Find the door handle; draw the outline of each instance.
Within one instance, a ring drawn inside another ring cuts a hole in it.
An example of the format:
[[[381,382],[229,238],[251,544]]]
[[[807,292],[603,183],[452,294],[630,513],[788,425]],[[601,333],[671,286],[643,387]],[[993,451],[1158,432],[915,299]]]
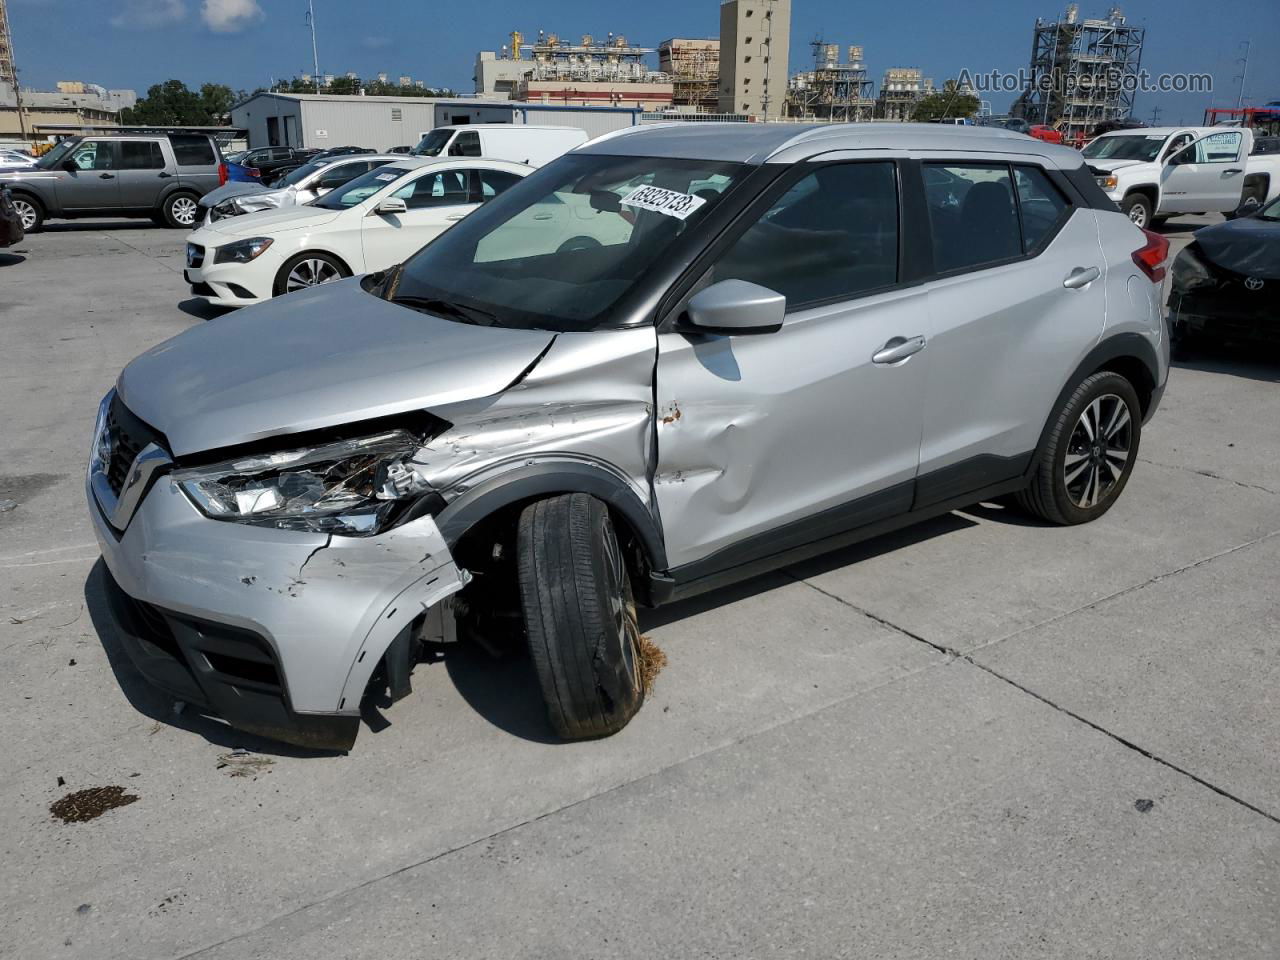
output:
[[[1100,270],[1096,267],[1085,268],[1076,266],[1063,281],[1063,286],[1068,289],[1081,289],[1100,277]]]
[[[170,178],[174,175],[170,173],[161,171],[162,172],[158,174],[158,178],[163,179]]]
[[[1243,168],[1229,168],[1224,171],[1225,174],[1238,174],[1243,172]]]
[[[444,218],[449,221],[458,221],[464,218],[468,214],[464,213],[459,213],[455,214],[448,215]]]
[[[905,360],[926,347],[926,340],[924,336],[915,336],[910,338],[896,337],[892,338],[878,351],[871,358],[873,363],[880,364],[893,364]]]
[[[550,220],[553,218],[551,214],[537,214],[532,218],[536,221],[545,221]]]
[[[107,180],[110,179],[114,179],[114,174],[104,172],[99,174],[99,179]]]

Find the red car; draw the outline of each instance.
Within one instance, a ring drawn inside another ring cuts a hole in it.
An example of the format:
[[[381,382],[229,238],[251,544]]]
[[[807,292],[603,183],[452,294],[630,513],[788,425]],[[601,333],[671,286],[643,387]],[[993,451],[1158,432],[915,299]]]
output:
[[[1062,144],[1064,140],[1063,134],[1059,130],[1047,125],[1032,125],[1027,133],[1032,137],[1049,143]]]

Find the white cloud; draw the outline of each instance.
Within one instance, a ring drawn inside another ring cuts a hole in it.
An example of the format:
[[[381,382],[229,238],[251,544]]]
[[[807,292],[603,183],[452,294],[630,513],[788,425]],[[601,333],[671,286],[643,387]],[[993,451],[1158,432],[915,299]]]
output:
[[[215,32],[237,32],[264,15],[256,0],[203,0],[201,16],[206,25]]]
[[[114,27],[129,29],[146,29],[158,27],[183,20],[187,14],[184,0],[125,0],[122,9],[110,21]]]

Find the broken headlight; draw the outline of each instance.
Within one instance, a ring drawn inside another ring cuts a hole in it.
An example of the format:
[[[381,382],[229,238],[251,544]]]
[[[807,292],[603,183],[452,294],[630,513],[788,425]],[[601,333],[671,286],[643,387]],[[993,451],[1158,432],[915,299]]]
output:
[[[1183,249],[1175,259],[1171,269],[1172,285],[1175,290],[1184,292],[1193,289],[1213,284],[1215,280],[1206,266],[1195,254],[1191,248],[1187,247]]]
[[[359,536],[376,534],[387,526],[408,502],[431,492],[431,487],[413,468],[410,461],[424,440],[402,429],[373,436],[267,455],[253,456],[205,467],[180,470],[171,479],[202,512],[210,518],[286,529]]]

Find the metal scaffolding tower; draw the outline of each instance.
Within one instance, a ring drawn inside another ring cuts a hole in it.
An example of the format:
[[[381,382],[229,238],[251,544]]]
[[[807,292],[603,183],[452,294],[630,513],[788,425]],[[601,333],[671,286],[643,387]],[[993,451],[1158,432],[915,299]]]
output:
[[[814,53],[814,69],[792,76],[787,90],[787,115],[792,117],[822,119],[849,122],[869,121],[873,117],[875,102],[871,95],[873,81],[868,77],[863,60],[863,47],[855,45],[848,48],[848,62],[840,62],[840,45],[826,43],[819,37],[810,43]]]
[[[659,71],[670,76],[673,86],[673,105],[707,113],[716,113],[718,101],[720,48],[718,40],[672,38],[659,45]]]
[[[6,0],[0,0],[0,87],[11,86],[16,90],[18,85],[16,70],[13,57],[12,42],[6,6]]]
[[[1071,3],[1060,21],[1052,22],[1038,19],[1034,28],[1028,87],[1013,105],[1012,115],[1058,128],[1068,140],[1086,137],[1094,126],[1102,121],[1129,117],[1133,111],[1145,29],[1128,25],[1119,7],[1112,7],[1105,19],[1079,19],[1079,4]]]

